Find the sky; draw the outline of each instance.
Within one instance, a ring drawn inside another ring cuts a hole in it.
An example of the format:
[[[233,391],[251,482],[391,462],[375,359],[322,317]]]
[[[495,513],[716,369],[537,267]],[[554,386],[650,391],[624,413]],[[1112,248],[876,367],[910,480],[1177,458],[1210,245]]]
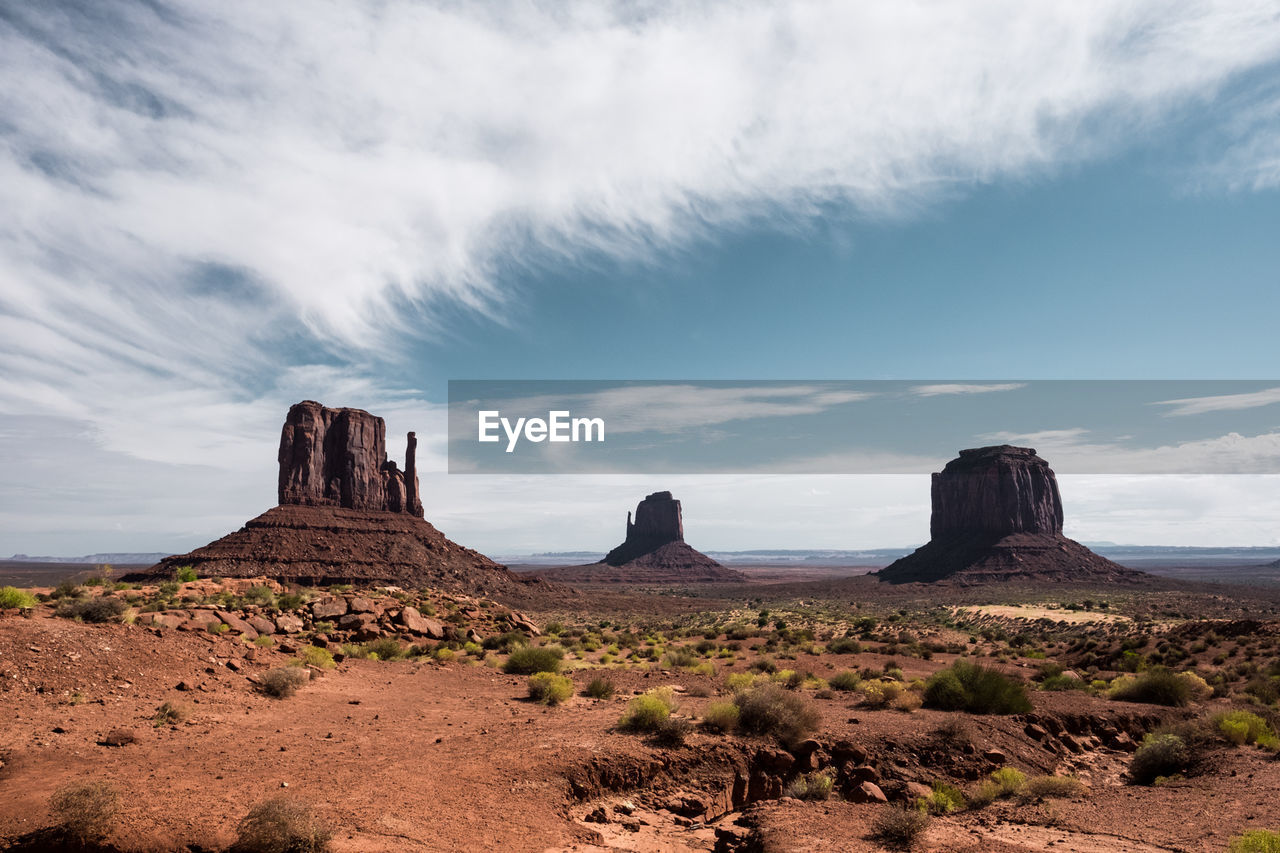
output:
[[[1059,379],[1250,379],[1280,388],[1280,2],[922,2],[566,3],[338,2],[298,4],[139,1],[0,5],[0,555],[187,550],[226,533],[275,503],[275,448],[287,406],[306,397],[386,416],[390,436],[417,429],[426,515],[456,541],[494,553],[606,549],[620,540],[624,515],[646,492],[671,488],[684,502],[689,542],[710,549],[911,546],[927,536],[928,480],[922,475],[446,475],[448,380],[904,380],[921,383]],[[1280,545],[1280,477],[1063,475],[1068,534],[1085,540],[1184,545]],[[1260,411],[1280,426],[1280,402]]]

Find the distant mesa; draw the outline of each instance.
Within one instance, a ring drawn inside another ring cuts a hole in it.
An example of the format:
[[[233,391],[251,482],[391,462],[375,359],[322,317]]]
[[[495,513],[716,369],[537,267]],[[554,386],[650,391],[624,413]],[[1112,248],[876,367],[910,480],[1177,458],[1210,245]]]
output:
[[[926,545],[882,569],[877,576],[890,583],[949,581],[966,584],[1013,580],[1135,583],[1150,579],[1149,575],[1117,565],[1063,535],[1063,508],[1056,478],[1048,463],[1029,448],[1002,445],[965,450],[932,477],[931,539]]]
[[[667,490],[648,495],[637,507],[633,518],[628,512],[625,542],[612,550],[599,562],[581,566],[568,566],[537,571],[538,575],[556,580],[587,583],[669,584],[746,581],[746,575],[724,566],[688,545],[684,540],[681,502]]]
[[[134,579],[172,576],[178,566],[192,566],[200,576],[235,578],[262,576],[307,584],[352,583],[389,583],[411,588],[430,586],[459,591],[487,593],[509,591],[527,583],[485,556],[452,542],[425,520],[416,471],[416,435],[408,432],[404,470],[386,457],[384,420],[360,409],[327,407],[310,400],[292,405],[283,426],[279,448],[278,506],[247,522],[243,528],[190,553],[168,557]]]

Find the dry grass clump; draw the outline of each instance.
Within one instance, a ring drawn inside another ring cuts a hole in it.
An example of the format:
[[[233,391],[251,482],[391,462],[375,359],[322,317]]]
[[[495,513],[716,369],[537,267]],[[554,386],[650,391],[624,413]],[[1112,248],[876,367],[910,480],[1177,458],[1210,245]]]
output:
[[[588,684],[584,692],[588,697],[600,699],[608,699],[613,697],[616,689],[614,683],[609,679],[602,677],[595,677]]]
[[[324,853],[328,851],[332,833],[328,827],[307,804],[288,797],[276,797],[264,801],[253,807],[237,826],[237,838],[231,849],[232,853]]]
[[[917,809],[886,805],[881,807],[872,825],[871,839],[887,847],[903,850],[910,850],[929,826],[930,816],[925,812]]]
[[[110,833],[118,813],[120,796],[114,786],[104,780],[84,783],[74,783],[58,789],[50,799],[49,806],[57,821],[57,826],[67,838],[82,845],[101,842]]]
[[[733,701],[739,710],[738,725],[743,732],[759,735],[772,735],[787,745],[808,737],[820,724],[821,718],[817,710],[802,696],[784,689],[775,684],[767,682],[735,694]]]
[[[735,703],[728,701],[719,701],[710,703],[703,715],[703,725],[710,730],[720,732],[731,732],[737,727],[739,718],[739,708]]]
[[[632,699],[626,712],[619,722],[619,728],[629,731],[640,732],[656,732],[670,716],[677,706],[673,691],[669,688],[658,688],[644,693]]]
[[[300,687],[308,681],[308,674],[304,669],[294,666],[277,667],[269,671],[262,677],[260,684],[261,691],[267,695],[277,698],[286,698],[293,695]]]
[[[567,677],[548,672],[540,672],[530,676],[528,683],[528,692],[531,699],[542,704],[550,706],[556,706],[572,697],[574,690],[574,685],[571,679]]]
[[[1072,797],[1083,793],[1084,787],[1080,780],[1073,776],[1058,776],[1047,775],[1029,778],[1022,787],[1019,796],[1028,801],[1032,801],[1044,799]]]

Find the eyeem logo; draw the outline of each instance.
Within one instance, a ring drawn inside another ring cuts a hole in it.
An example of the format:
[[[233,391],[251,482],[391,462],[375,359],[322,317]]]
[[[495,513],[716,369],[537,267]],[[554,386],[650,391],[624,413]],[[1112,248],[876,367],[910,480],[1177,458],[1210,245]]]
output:
[[[512,453],[521,437],[531,442],[604,442],[604,422],[602,418],[572,418],[570,410],[551,410],[546,420],[539,418],[517,418],[513,426],[509,418],[502,417],[499,410],[483,410],[478,412],[478,441],[491,443],[500,441],[499,428],[506,434],[507,442],[506,453]]]

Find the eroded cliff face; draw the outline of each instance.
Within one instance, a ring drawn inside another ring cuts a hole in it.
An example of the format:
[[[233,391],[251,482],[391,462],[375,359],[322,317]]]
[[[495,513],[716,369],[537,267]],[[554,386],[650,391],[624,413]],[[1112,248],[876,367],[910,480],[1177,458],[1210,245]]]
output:
[[[1033,449],[1002,445],[960,451],[960,455],[932,477],[931,537],[936,539],[957,535],[977,535],[998,537],[1018,533],[1061,535],[1063,527],[1063,508],[1055,475],[1045,460],[1036,455]]]
[[[423,509],[419,496],[415,462],[416,439],[413,433],[408,434],[405,471],[399,470],[395,462],[387,459],[384,420],[360,409],[326,407],[314,401],[304,401],[291,406],[282,430],[278,456],[279,466],[278,497],[279,505],[330,506],[361,510],[400,512],[422,517]]]

